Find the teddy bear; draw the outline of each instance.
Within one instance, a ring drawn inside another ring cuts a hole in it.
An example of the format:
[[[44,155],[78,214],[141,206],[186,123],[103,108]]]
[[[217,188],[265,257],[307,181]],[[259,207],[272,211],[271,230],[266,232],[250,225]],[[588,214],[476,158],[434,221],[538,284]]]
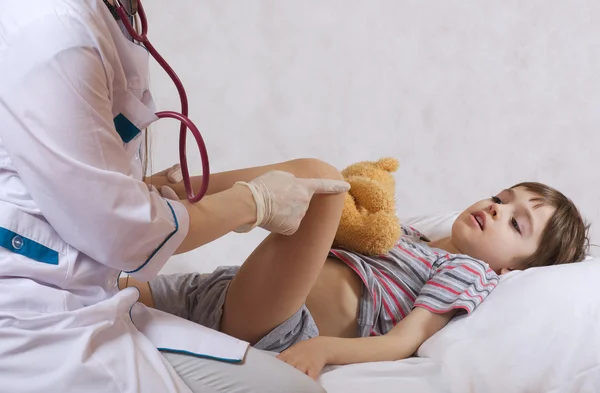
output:
[[[396,214],[395,197],[395,181],[392,173],[398,169],[399,164],[396,158],[386,157],[375,162],[367,161],[359,162],[349,166],[341,172],[345,180],[351,185],[351,189],[346,195],[341,220],[334,241],[334,247],[342,248],[365,255],[379,255],[387,252],[394,247],[401,235],[400,223]]]

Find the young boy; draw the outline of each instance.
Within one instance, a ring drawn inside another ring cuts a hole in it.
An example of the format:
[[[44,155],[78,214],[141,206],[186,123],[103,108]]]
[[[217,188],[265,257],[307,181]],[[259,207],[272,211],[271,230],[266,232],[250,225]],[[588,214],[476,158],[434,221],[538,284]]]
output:
[[[210,274],[186,274],[159,276],[148,284],[130,281],[129,285],[136,285],[141,291],[141,301],[148,305],[180,316],[249,341],[257,348],[280,352],[279,358],[316,379],[325,364],[342,364],[403,359],[412,355],[424,341],[442,328],[457,314],[472,312],[495,288],[501,274],[514,270],[580,261],[585,257],[587,242],[587,228],[575,205],[557,190],[538,183],[520,183],[488,199],[479,201],[460,214],[453,225],[451,236],[432,242],[412,228],[403,227],[403,235],[395,248],[386,255],[368,257],[344,250],[331,249],[324,265],[316,265],[320,270],[309,293],[298,295],[305,300],[303,305],[264,324],[262,331],[248,331],[247,326],[254,325],[253,314],[260,311],[281,309],[280,298],[276,295],[261,304],[252,301],[253,293],[244,290],[244,282],[236,276],[241,267],[223,267]],[[282,295],[287,291],[295,291],[294,281],[303,277],[288,277],[283,269],[274,276],[253,276],[263,286],[277,286]]]

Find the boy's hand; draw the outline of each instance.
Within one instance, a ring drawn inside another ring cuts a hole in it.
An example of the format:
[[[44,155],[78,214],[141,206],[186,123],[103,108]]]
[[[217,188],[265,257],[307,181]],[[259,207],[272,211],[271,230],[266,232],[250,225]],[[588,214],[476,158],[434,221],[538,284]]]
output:
[[[325,337],[317,337],[304,341],[302,341],[296,344],[279,354],[277,358],[293,366],[315,380],[318,378],[323,368],[328,362],[328,348]]]
[[[314,379],[318,378],[324,366],[328,364],[335,365],[383,361],[393,361],[407,358],[414,354],[421,344],[446,325],[455,314],[455,310],[441,314],[437,314],[421,307],[416,307],[403,319],[385,335],[380,336],[353,338],[343,338],[320,336],[298,343],[280,354],[277,358],[293,366]]]

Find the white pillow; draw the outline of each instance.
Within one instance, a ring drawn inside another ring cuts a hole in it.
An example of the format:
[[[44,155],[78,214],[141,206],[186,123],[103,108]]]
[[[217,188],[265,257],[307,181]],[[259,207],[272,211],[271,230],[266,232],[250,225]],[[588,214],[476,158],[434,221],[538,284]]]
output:
[[[547,392],[551,393],[600,392],[600,289],[598,285],[600,274],[600,259],[593,259],[575,264],[531,269],[521,272],[516,271],[503,276],[497,288],[473,314],[454,319],[443,329],[423,344],[418,351],[418,356],[427,357],[439,362],[451,392],[512,393]],[[448,236],[457,213],[450,213],[445,215],[417,217],[405,219],[402,223],[412,226],[433,239]]]
[[[405,218],[400,220],[403,225],[410,226],[427,236],[430,240],[434,241],[444,237],[450,236],[452,225],[460,213],[461,212],[451,212],[451,213],[436,215],[424,216],[420,216]]]

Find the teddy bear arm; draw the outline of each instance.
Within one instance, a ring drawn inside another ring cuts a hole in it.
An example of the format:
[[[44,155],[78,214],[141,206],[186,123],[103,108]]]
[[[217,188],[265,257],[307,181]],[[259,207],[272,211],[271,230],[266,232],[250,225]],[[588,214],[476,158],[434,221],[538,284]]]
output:
[[[401,235],[400,224],[398,218],[393,214],[381,212],[370,214],[364,214],[359,217],[355,217],[353,221],[346,221],[345,225],[340,226],[335,242],[336,246],[345,248],[364,255],[377,255],[387,253],[396,243]]]
[[[395,210],[395,203],[394,196],[389,194],[389,192],[379,183],[366,178],[359,177],[355,177],[348,180],[351,185],[350,193],[354,199],[355,203],[359,208],[363,208],[370,212],[374,212],[383,211],[390,212]]]

